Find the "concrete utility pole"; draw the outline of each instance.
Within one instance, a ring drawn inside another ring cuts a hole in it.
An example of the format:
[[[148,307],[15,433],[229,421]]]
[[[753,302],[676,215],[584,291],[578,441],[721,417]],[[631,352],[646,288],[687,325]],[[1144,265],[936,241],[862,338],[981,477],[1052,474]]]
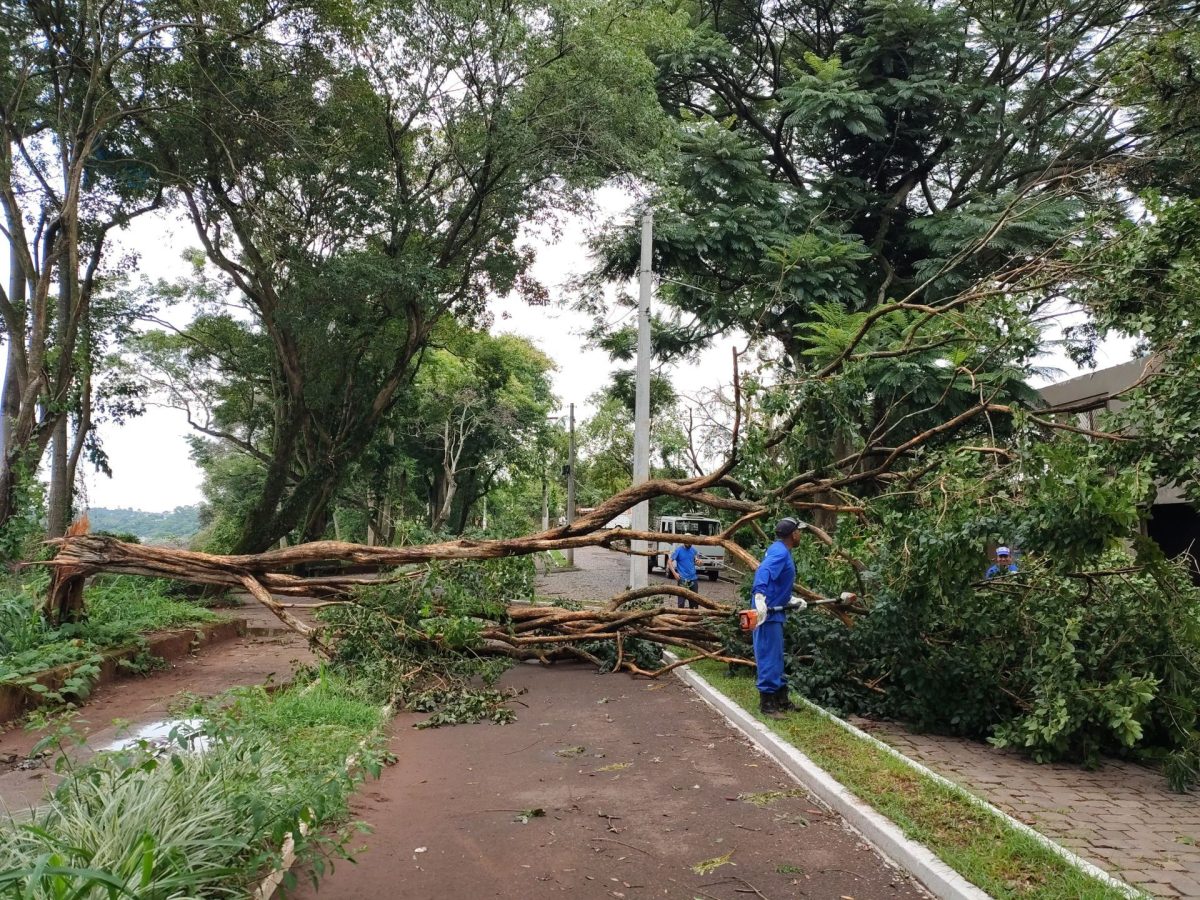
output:
[[[574,403],[570,403],[569,408],[569,448],[567,494],[567,509],[566,516],[569,525],[574,522],[576,511],[576,457]],[[574,566],[574,548],[569,548],[565,550],[567,566]]]
[[[641,226],[641,259],[639,277],[639,302],[634,437],[633,485],[641,484],[649,479],[650,429],[650,305],[652,289],[652,245],[653,213],[648,208],[643,216]],[[630,555],[629,589],[645,587],[648,583],[647,556]],[[634,507],[632,513],[632,528],[636,531],[644,531],[649,529],[649,503],[644,501]],[[631,550],[644,552],[648,549],[646,541],[631,541]]]

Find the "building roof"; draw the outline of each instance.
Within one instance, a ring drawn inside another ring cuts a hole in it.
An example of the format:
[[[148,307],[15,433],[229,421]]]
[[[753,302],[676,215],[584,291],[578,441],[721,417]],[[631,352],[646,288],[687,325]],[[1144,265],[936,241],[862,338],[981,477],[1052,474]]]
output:
[[[1153,357],[1140,357],[1119,365],[1093,371],[1040,389],[1039,393],[1051,407],[1069,405],[1087,408],[1088,401],[1094,401],[1093,408],[1114,407],[1113,403],[1108,402],[1108,398],[1133,386],[1145,374],[1147,367],[1154,364]]]

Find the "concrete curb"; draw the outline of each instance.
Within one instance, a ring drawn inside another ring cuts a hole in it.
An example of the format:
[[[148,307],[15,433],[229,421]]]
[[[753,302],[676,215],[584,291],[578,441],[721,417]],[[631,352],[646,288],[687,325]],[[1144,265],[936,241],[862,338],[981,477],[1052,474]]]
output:
[[[798,697],[799,701],[808,709],[853,735],[870,743],[919,773],[948,788],[974,806],[1004,820],[1007,825],[1031,838],[1069,864],[1120,892],[1132,900],[1139,900],[1150,897],[1146,893],[1122,881],[1043,834],[951,780],[903,754],[897,749],[842,719],[803,697]]]
[[[682,667],[675,672],[712,706],[724,715],[764,751],[857,828],[885,855],[911,872],[940,898],[962,897],[985,898],[989,896],[948,867],[926,847],[905,837],[894,824],[862,802],[800,751],[780,738],[772,731],[700,676]],[[952,781],[909,758],[894,748],[800,696],[799,701],[807,708],[851,734],[870,743],[915,771],[945,787],[975,806],[999,818],[1012,828],[1028,836],[1072,866],[1134,900],[1150,896],[1118,879],[990,803]],[[817,783],[808,781],[807,769],[812,770],[817,778],[828,782],[837,793],[845,796],[854,807],[861,807],[906,845],[893,852],[889,844],[877,839],[868,826],[860,825],[854,813],[841,809],[837,794],[826,797]],[[966,886],[972,893],[943,893],[912,865],[904,853],[914,850],[933,859],[938,869],[951,872],[956,882]],[[789,760],[794,755],[800,768],[796,769],[775,752],[775,745]]]
[[[120,661],[132,659],[144,652],[168,662],[192,656],[215,644],[225,642],[244,635],[247,629],[246,620],[234,618],[216,620],[191,627],[146,633],[142,643],[100,651],[100,673],[90,687],[91,691],[130,676],[120,668]],[[43,704],[41,696],[26,684],[0,684],[0,727]],[[83,662],[73,662],[30,674],[31,681],[52,690],[58,690]],[[86,700],[81,703],[77,701],[78,706],[86,706]]]
[[[296,840],[294,833],[287,833],[280,849],[280,864],[266,875],[249,896],[254,900],[272,900],[287,874],[297,861]],[[347,772],[353,771],[358,766],[359,755],[378,732],[364,738],[359,744],[357,750],[347,757],[343,765]],[[381,708],[383,723],[380,730],[386,729],[394,711],[393,707],[390,703]],[[307,837],[310,831],[310,825],[306,822],[300,822],[298,829],[301,837]],[[304,691],[309,689],[317,682],[312,682]]]
[[[675,670],[678,676],[758,747],[824,803],[858,830],[882,855],[915,877],[940,900],[991,900],[990,896],[943,862],[928,848],[908,838],[890,821],[860,800],[799,750],[784,741],[750,714],[685,666]]]

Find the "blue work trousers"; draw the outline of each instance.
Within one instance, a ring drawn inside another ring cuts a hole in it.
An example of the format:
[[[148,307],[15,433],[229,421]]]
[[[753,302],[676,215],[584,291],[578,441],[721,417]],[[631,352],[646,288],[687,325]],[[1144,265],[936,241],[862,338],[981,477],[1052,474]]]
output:
[[[757,627],[753,633],[753,643],[757,668],[757,688],[762,693],[773,693],[782,689],[786,686],[784,674],[784,629],[782,621],[767,621]]]

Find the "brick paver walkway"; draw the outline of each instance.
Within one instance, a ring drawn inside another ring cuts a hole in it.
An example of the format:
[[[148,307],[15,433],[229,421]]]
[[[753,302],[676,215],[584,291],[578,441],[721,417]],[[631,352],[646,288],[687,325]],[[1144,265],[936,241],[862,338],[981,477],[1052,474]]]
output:
[[[854,719],[855,724],[938,773],[963,786],[1109,872],[1157,896],[1200,898],[1200,796],[1168,792],[1164,776],[1143,766],[1110,760],[1092,772],[1066,764],[1035,764],[1013,752],[998,750],[977,742],[908,732],[898,725]]]

